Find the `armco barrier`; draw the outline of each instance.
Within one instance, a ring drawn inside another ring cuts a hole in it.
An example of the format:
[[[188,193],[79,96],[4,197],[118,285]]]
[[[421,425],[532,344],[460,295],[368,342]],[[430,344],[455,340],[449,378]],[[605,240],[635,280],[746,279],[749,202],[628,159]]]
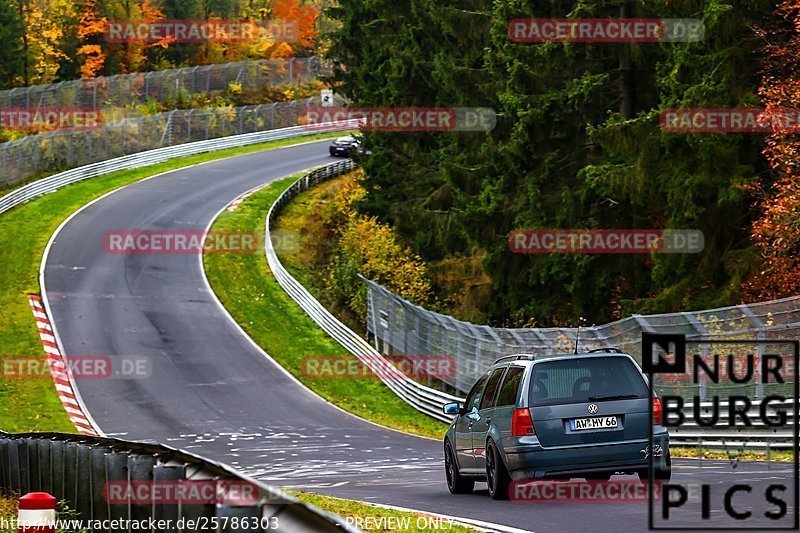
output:
[[[188,143],[151,150],[86,165],[41,179],[19,188],[0,198],[0,214],[5,212],[32,199],[55,191],[66,185],[117,171],[136,168],[166,161],[173,158],[276,140],[287,139],[318,133],[302,126],[293,126],[288,128],[250,133]],[[345,130],[351,127],[348,122],[324,124],[325,131],[334,131]]]
[[[752,425],[746,426],[740,424],[735,427],[728,427],[727,404],[724,400],[719,403],[721,413],[718,423],[709,427],[698,424],[694,417],[694,408],[691,403],[685,405],[683,411],[685,418],[680,427],[669,429],[671,445],[678,446],[699,447],[711,449],[726,449],[735,457],[737,450],[746,451],[756,450],[765,451],[769,454],[774,450],[790,450],[795,446],[794,435],[794,409],[792,400],[770,404],[772,408],[765,410],[771,418],[775,418],[775,407],[779,407],[786,415],[786,424],[782,427],[772,427],[764,423],[760,418],[759,405],[754,404],[747,412]],[[703,420],[709,420],[713,413],[712,404],[704,401],[700,406],[699,417]]]
[[[353,170],[355,166],[351,159],[331,164],[313,171],[298,180],[283,192],[270,209],[266,224],[266,255],[269,266],[281,286],[298,305],[327,333],[360,360],[380,378],[384,384],[402,399],[421,412],[439,420],[448,422],[453,418],[442,413],[443,404],[462,400],[462,399],[423,385],[409,378],[398,370],[365,340],[351,330],[337,319],[306,290],[283,266],[274,250],[270,236],[270,226],[278,212],[297,194],[331,178]]]
[[[272,530],[297,532],[358,531],[347,526],[345,521],[287,495],[272,487],[239,474],[228,467],[179,450],[160,445],[125,441],[117,439],[53,433],[8,434],[0,431],[0,488],[10,493],[23,494],[35,491],[47,492],[66,503],[70,510],[76,512],[78,520],[118,520],[136,520],[139,526],[149,520],[171,520],[172,529],[130,528],[130,531],[180,531],[173,526],[181,519],[204,523],[206,527],[194,527],[196,531],[261,531]],[[232,503],[211,503],[183,502],[177,499],[164,504],[109,503],[103,492],[107,482],[172,482],[201,481],[247,486],[256,497]],[[249,525],[260,524],[272,527],[233,527],[234,522],[240,525],[243,518]],[[113,531],[129,531],[127,527]],[[191,531],[185,527],[181,531]]]
[[[460,393],[466,393],[484,370],[497,358],[516,353],[556,354],[572,352],[578,339],[581,351],[614,346],[640,360],[642,333],[682,333],[688,340],[791,339],[800,337],[800,296],[771,301],[704,310],[647,315],[633,315],[614,322],[577,329],[565,327],[529,328],[502,328],[470,323],[417,306],[370,280],[365,280],[367,287],[367,331],[375,337],[386,352],[400,355],[426,353],[440,353],[453,355],[456,371],[442,379]]]
[[[419,384],[398,371],[369,343],[338,320],[326,309],[293,277],[286,271],[276,254],[270,238],[270,227],[280,210],[297,194],[331,178],[353,170],[355,166],[352,161],[346,160],[317,169],[302,177],[291,186],[275,201],[268,214],[266,228],[266,254],[269,265],[278,282],[296,303],[326,332],[377,374],[388,387],[405,401],[423,413],[440,420],[448,421],[452,418],[442,414],[442,405],[463,399]],[[720,449],[727,449],[735,454],[735,449],[762,450],[791,449],[794,445],[792,426],[793,414],[790,401],[783,405],[786,411],[788,428],[774,429],[755,421],[751,427],[728,428],[726,418],[720,417],[719,423],[712,427],[702,427],[693,421],[691,407],[685,406],[686,421],[681,427],[670,429],[671,442],[676,445]],[[710,403],[701,403],[701,410],[707,417]],[[751,419],[757,420],[758,406],[751,408]]]
[[[145,116],[141,115],[102,123],[99,127],[82,130],[59,129],[30,135],[0,144],[0,186],[12,186],[34,177],[159,148],[249,133],[269,131],[298,125],[305,109],[315,103],[313,98],[302,100],[236,107],[216,107],[174,110]]]

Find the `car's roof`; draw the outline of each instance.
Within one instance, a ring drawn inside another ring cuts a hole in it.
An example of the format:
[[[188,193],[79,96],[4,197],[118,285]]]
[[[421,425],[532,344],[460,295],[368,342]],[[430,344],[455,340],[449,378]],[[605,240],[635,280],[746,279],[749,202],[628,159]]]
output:
[[[495,362],[490,368],[498,367],[510,364],[522,366],[530,366],[538,363],[562,360],[589,359],[596,359],[600,357],[622,357],[634,359],[628,354],[617,352],[596,352],[594,353],[562,354],[529,354],[525,353],[517,354],[512,354]],[[518,359],[513,357],[521,357]]]

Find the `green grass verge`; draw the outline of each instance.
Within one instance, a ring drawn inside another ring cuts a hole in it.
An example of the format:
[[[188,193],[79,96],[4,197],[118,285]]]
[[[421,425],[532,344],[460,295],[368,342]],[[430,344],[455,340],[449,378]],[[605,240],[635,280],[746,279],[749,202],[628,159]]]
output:
[[[444,530],[455,533],[470,533],[481,530],[453,523],[428,516],[423,513],[417,513],[394,510],[353,501],[307,493],[295,493],[295,496],[321,509],[335,514],[346,519],[351,518],[350,524],[371,531],[399,531]],[[358,523],[359,518],[362,522]]]
[[[383,524],[387,527],[368,528],[371,531],[418,531],[417,520],[427,520],[422,513],[405,512],[387,509],[353,501],[301,492],[291,491],[294,496],[325,511],[336,514],[342,518],[363,519],[370,518],[372,524],[380,524],[379,519],[384,518]],[[17,518],[18,497],[0,494],[0,522],[4,521],[8,526]],[[441,528],[454,533],[471,533],[479,530],[447,522],[432,522],[435,518],[430,518],[425,524],[429,530],[437,530],[436,525],[441,525]],[[67,508],[66,502],[60,502],[59,507],[58,519],[67,521],[77,519],[76,514]],[[16,533],[18,528],[4,527],[0,526],[0,532]],[[406,523],[409,527],[395,527]],[[354,524],[354,520],[349,523]]]
[[[356,360],[352,356],[318,327],[280,287],[271,272],[263,254],[238,255],[232,254],[213,254],[204,256],[206,273],[213,289],[223,304],[233,317],[256,342],[281,365],[319,395],[349,412],[383,425],[420,435],[441,439],[448,425],[420,413],[400,399],[376,378],[354,378],[346,379],[310,378],[303,373],[303,362],[306,357],[333,356]],[[271,205],[282,191],[297,179],[298,175],[277,182],[249,197],[233,212],[223,212],[212,228],[220,232],[255,232],[263,236],[266,216]]]
[[[794,452],[790,450],[771,450],[769,457],[766,452],[746,450],[742,451],[732,444],[727,452],[724,450],[711,450],[707,448],[701,448],[698,452],[698,448],[670,446],[670,455],[675,458],[697,458],[702,455],[702,459],[719,460],[757,460],[764,461],[768,460],[778,462],[794,462]]]
[[[17,533],[17,527],[11,528],[10,525],[12,520],[17,518],[18,502],[17,498],[0,493],[0,523],[4,524],[0,528],[0,532]]]
[[[339,134],[327,134],[271,142],[185,157],[146,167],[118,172],[77,183],[18,207],[0,216],[0,308],[2,312],[0,323],[0,429],[10,432],[41,431],[76,432],[62,407],[49,376],[35,379],[21,379],[10,376],[11,370],[4,370],[3,363],[20,359],[44,356],[36,327],[25,294],[39,291],[38,272],[43,252],[52,234],[69,215],[93,199],[120,187],[158,173],[217,159],[331,137]]]

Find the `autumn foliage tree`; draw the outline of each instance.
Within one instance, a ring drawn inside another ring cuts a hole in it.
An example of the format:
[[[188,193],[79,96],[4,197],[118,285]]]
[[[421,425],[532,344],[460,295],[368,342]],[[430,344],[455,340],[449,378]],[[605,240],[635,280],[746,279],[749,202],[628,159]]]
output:
[[[296,33],[291,44],[287,42],[280,43],[279,48],[274,52],[274,57],[285,57],[293,55],[296,49],[311,48],[317,36],[316,24],[318,15],[317,9],[311,6],[300,6],[300,0],[275,0],[272,5],[271,17],[279,27],[283,24],[292,24],[296,29]]]
[[[752,225],[752,237],[762,257],[761,268],[745,281],[746,296],[751,300],[778,298],[800,294],[800,134],[795,131],[775,130],[767,137],[764,153],[771,168],[771,175],[755,190],[758,200],[759,216]],[[759,92],[767,112],[779,114],[788,109],[796,110],[800,101],[800,0],[784,0],[775,8],[776,20],[774,26],[758,29],[758,34],[767,43],[763,50],[763,74]]]
[[[106,17],[101,17],[98,12],[97,5],[97,0],[86,0],[80,15],[80,22],[77,31],[78,37],[83,44],[77,50],[81,62],[80,71],[82,77],[94,77],[101,70],[106,60],[106,56],[101,45],[98,41],[104,32],[107,21]]]
[[[326,293],[337,305],[346,307],[362,321],[366,318],[367,307],[365,286],[357,274],[361,274],[385,286],[397,294],[418,304],[425,304],[431,300],[432,290],[425,264],[419,256],[413,253],[391,226],[378,221],[376,217],[364,216],[355,209],[355,204],[366,196],[366,190],[362,187],[363,171],[358,170],[346,177],[332,202],[332,206],[338,234],[337,253],[332,259],[326,282]]]

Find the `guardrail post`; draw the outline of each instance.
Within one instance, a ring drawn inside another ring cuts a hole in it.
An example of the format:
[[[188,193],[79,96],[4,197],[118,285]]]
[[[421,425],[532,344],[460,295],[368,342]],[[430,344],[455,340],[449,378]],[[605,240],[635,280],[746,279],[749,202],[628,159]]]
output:
[[[143,455],[133,455],[129,457],[128,466],[129,476],[128,480],[132,483],[139,482],[153,483],[153,472],[156,461],[155,457]],[[132,520],[144,520],[151,516],[153,509],[152,504],[142,504],[131,502],[130,507],[130,516]]]
[[[113,450],[105,456],[106,483],[113,481],[117,482],[121,481],[126,483],[129,478],[128,471],[128,465],[129,455],[127,452]],[[127,520],[131,517],[128,503],[120,504],[112,504],[108,501],[109,516],[110,520],[117,520],[122,519]],[[112,532],[117,533],[127,532],[127,529],[116,529]],[[103,492],[105,501],[107,501],[106,494],[107,494],[105,486]]]
[[[8,467],[8,459],[6,451],[7,449],[7,439],[0,437],[0,492],[10,486],[9,474]]]
[[[154,482],[176,482],[185,478],[185,466],[181,464],[159,463],[154,467]],[[154,517],[157,520],[169,520],[171,524],[175,524],[179,517],[179,506],[177,502],[166,504],[159,504],[155,506]],[[178,530],[174,527],[162,530],[168,532],[174,532]]]
[[[63,474],[64,486],[63,499],[73,503],[77,501],[77,485],[79,481],[79,476],[77,470],[78,461],[77,454],[78,444],[74,442],[64,442],[64,467]]]
[[[95,520],[106,520],[110,518],[110,512],[109,505],[104,495],[107,480],[106,461],[106,457],[110,451],[108,448],[86,448],[90,450],[90,456],[91,470],[90,474],[91,486],[91,498],[93,502],[92,513],[91,517]]]
[[[28,483],[26,489],[22,492],[36,492],[40,490],[38,452],[38,445],[36,439],[25,439],[27,467],[28,472],[27,479]]]
[[[53,494],[52,480],[51,447],[52,442],[37,439],[31,442],[35,445],[37,452],[37,459],[39,475],[38,476],[38,482],[36,486],[36,490]]]
[[[65,499],[64,468],[65,470],[64,454],[65,446],[63,441],[56,440],[48,441],[50,450],[50,488],[49,492],[55,496],[58,500]]]
[[[93,509],[94,505],[91,485],[92,481],[91,469],[92,465],[92,448],[85,444],[79,443],[76,448],[76,489],[77,499],[74,510],[78,513],[78,517],[85,520],[93,517]]]
[[[18,492],[21,490],[21,471],[19,457],[19,442],[14,439],[10,439],[7,444],[7,455],[9,471],[8,469],[9,482],[7,486],[11,491]]]
[[[19,467],[19,484],[18,489],[22,494],[31,492],[29,480],[30,472],[30,467],[28,453],[28,443],[25,439],[16,440],[17,460]]]

